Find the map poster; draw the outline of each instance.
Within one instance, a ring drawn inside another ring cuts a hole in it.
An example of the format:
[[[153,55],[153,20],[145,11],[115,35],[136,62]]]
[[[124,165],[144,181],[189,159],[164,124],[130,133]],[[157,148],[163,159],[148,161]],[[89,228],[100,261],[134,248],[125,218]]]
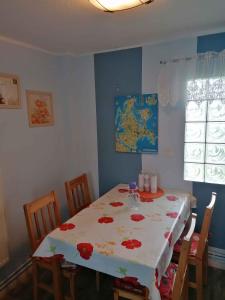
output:
[[[158,153],[158,98],[157,94],[145,94],[143,95],[119,96],[115,97],[115,144],[117,152],[148,153]]]

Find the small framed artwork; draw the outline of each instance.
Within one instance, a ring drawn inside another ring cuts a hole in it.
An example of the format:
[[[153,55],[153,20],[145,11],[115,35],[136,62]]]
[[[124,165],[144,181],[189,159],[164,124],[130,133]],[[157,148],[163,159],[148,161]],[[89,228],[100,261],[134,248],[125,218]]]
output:
[[[27,90],[26,93],[27,98],[28,114],[29,125],[30,127],[51,126],[54,124],[54,120],[53,105],[52,93],[46,92]]]
[[[20,88],[20,84],[19,77],[15,75],[6,74],[0,73],[0,108],[19,108],[21,107]]]

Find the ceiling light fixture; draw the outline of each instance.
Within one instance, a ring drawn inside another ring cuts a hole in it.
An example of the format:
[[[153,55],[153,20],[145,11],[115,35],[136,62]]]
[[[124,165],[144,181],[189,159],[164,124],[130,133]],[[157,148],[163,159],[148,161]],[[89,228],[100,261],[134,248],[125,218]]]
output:
[[[91,3],[99,9],[100,9],[106,12],[111,12],[125,10],[139,6],[144,4],[148,4],[154,1],[152,0],[89,0]]]

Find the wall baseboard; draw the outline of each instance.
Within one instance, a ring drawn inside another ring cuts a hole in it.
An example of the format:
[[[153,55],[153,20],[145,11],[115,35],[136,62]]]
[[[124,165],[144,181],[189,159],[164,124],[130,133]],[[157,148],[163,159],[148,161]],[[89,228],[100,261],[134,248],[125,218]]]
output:
[[[225,250],[213,247],[209,247],[208,254],[209,262],[209,266],[216,268],[225,270]]]
[[[0,300],[4,300],[7,294],[18,286],[18,285],[23,284],[29,281],[31,276],[32,271],[31,268],[31,259],[29,259],[24,263],[4,280],[0,282]]]

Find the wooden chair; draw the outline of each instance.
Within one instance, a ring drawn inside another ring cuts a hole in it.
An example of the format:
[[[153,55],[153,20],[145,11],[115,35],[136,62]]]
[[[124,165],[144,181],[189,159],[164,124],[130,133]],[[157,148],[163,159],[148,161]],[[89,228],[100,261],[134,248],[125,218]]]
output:
[[[65,186],[70,217],[74,216],[77,213],[81,210],[85,208],[91,203],[91,199],[88,185],[87,176],[86,174],[82,174],[82,175],[69,181],[65,181]]]
[[[211,200],[209,204],[205,210],[204,217],[200,233],[194,233],[191,247],[188,258],[188,263],[194,266],[196,271],[196,278],[195,282],[190,281],[189,284],[190,287],[196,289],[197,295],[197,300],[203,300],[203,283],[205,283],[206,285],[207,279],[208,255],[208,236],[213,212],[216,200],[216,193],[212,193]],[[175,257],[179,255],[180,241],[174,246]]]
[[[87,176],[85,173],[69,181],[65,181],[65,188],[67,197],[67,201],[69,210],[70,217],[72,217],[80,211],[90,205],[92,201],[91,198],[88,183]],[[96,271],[96,288],[98,292],[100,288],[100,273]]]
[[[193,215],[190,228],[186,236],[184,237],[181,248],[181,253],[178,265],[174,263],[170,263],[165,275],[162,278],[159,286],[159,290],[161,295],[161,299],[172,300],[178,300],[182,298],[184,299],[188,299],[188,262],[187,262],[194,230],[197,216]],[[126,299],[137,300],[148,300],[149,292],[147,288],[135,282],[135,284],[131,284],[130,279],[133,277],[128,277],[129,281],[122,279],[116,279],[114,282],[114,300],[118,300],[120,296]]]
[[[77,270],[76,266],[64,269],[62,263],[63,259],[61,255],[53,255],[52,257],[46,258],[32,257],[33,280],[34,288],[34,300],[40,299],[39,294],[39,290],[43,290],[54,295],[54,300],[63,300],[61,299],[75,300],[75,278],[77,274]],[[32,254],[37,248],[46,235],[60,225],[61,225],[61,217],[60,217],[58,200],[54,191],[38,199],[24,205],[24,209],[28,233],[32,251]],[[64,277],[68,280],[70,288],[70,296],[63,297],[63,293],[62,278]],[[50,273],[52,278],[52,284],[50,285],[41,280],[43,276],[43,270]]]

